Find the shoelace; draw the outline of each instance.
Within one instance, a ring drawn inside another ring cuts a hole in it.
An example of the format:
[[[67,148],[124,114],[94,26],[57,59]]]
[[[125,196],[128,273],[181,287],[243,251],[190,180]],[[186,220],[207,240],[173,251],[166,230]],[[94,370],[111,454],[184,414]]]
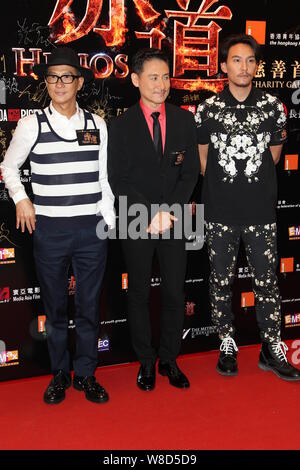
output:
[[[288,346],[283,342],[276,342],[278,343],[271,344],[272,349],[274,353],[278,358],[281,362],[282,361],[288,362],[286,356],[286,351],[288,350]]]
[[[61,373],[59,373],[54,377],[53,382],[53,386],[57,387],[56,388],[60,387],[61,388],[65,388],[67,385],[67,380],[65,376]]]
[[[105,389],[98,383],[97,384],[96,378],[92,376],[93,377],[88,377],[88,378],[84,380],[84,387],[86,391],[100,393],[102,394],[105,393]]]
[[[223,340],[221,345],[220,347],[220,351],[225,352],[226,355],[233,355],[233,352],[236,351],[237,353],[238,349],[235,342],[232,337],[228,337]]]
[[[96,384],[96,380],[95,377],[89,377],[85,379],[82,382],[85,388],[90,389],[91,389],[95,388],[97,383]]]

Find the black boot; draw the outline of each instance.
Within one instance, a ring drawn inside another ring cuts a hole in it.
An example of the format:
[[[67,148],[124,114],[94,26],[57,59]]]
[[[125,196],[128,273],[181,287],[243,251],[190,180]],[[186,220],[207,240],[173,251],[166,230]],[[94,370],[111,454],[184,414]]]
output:
[[[234,340],[230,337],[226,337],[222,342],[220,347],[220,351],[219,358],[216,369],[222,375],[230,376],[234,376],[238,374],[237,359],[237,353],[238,349]]]
[[[286,355],[286,351],[289,349],[285,343],[277,341],[271,343],[263,342],[259,358],[259,368],[266,371],[272,371],[280,378],[284,380],[291,381],[300,381],[300,371],[291,365],[287,360]]]

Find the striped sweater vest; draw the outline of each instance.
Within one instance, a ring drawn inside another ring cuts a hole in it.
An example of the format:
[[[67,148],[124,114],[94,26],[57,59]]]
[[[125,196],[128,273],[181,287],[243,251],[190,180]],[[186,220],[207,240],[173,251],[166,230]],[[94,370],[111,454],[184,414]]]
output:
[[[29,155],[32,175],[31,180],[38,226],[43,226],[67,229],[72,229],[76,226],[89,225],[96,222],[97,204],[101,199],[101,188],[99,180],[99,145],[80,146],[77,139],[69,140],[62,138],[54,131],[43,109],[39,110],[36,115],[39,127],[38,137]],[[91,113],[83,110],[85,119],[84,130],[97,129],[95,122]]]

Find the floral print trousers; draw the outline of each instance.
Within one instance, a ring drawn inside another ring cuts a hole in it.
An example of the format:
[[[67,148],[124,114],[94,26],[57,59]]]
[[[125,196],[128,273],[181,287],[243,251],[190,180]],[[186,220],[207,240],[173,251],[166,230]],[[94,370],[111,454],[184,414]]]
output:
[[[235,330],[232,324],[233,316],[231,304],[232,294],[232,287],[240,241],[243,240],[252,281],[255,298],[256,315],[262,341],[270,343],[280,341],[281,314],[280,309],[280,296],[276,272],[277,263],[276,224],[241,226],[231,226],[218,223],[206,222],[206,237],[211,269],[209,283],[212,320],[218,329],[220,339],[230,336],[234,336]]]

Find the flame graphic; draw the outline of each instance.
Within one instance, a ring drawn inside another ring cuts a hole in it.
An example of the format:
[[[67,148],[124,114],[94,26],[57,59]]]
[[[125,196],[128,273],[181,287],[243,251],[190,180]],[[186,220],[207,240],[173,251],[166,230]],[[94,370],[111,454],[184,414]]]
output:
[[[105,42],[107,46],[120,46],[124,45],[125,41],[125,33],[128,31],[124,26],[120,25],[120,22],[119,18],[114,16],[111,21],[111,31],[106,35],[102,34],[103,37],[104,35]]]
[[[64,13],[67,11],[73,2],[73,0],[57,0],[54,10],[48,24],[49,27],[52,27],[63,14]]]
[[[72,42],[88,34],[94,27],[100,15],[102,8],[103,0],[88,0],[85,14],[80,23],[76,27],[75,21],[75,17],[73,13],[71,13],[69,6],[71,2],[67,0],[58,0],[54,11],[49,23],[49,25],[52,29],[51,37],[54,38],[56,43],[67,43]],[[64,18],[62,22],[63,31],[56,32],[54,28],[60,18]]]
[[[186,70],[191,69],[189,70],[198,69],[199,67],[199,63],[197,59],[193,59],[186,57],[184,59],[184,65]]]
[[[105,42],[106,46],[120,46],[124,45],[126,39],[125,35],[128,30],[125,26],[125,9],[123,0],[111,0],[112,4],[111,7],[110,16],[111,20],[109,29],[101,28],[94,28],[94,32],[102,36]]]
[[[171,86],[176,89],[181,89],[191,91],[205,90],[215,92],[213,93],[218,93],[222,91],[227,82],[227,79],[203,79],[199,78],[195,79],[183,79],[171,78]]]
[[[182,8],[183,10],[187,10],[188,6],[189,6],[190,0],[177,0],[177,2],[181,9]]]
[[[134,0],[134,3],[138,14],[144,23],[152,22],[161,15],[160,14],[160,13],[155,10],[149,2],[148,0]]]
[[[64,29],[64,33],[62,34],[66,34],[66,35],[72,31],[75,25],[75,17],[73,12],[69,11],[63,14],[63,19],[64,17],[62,24]]]

